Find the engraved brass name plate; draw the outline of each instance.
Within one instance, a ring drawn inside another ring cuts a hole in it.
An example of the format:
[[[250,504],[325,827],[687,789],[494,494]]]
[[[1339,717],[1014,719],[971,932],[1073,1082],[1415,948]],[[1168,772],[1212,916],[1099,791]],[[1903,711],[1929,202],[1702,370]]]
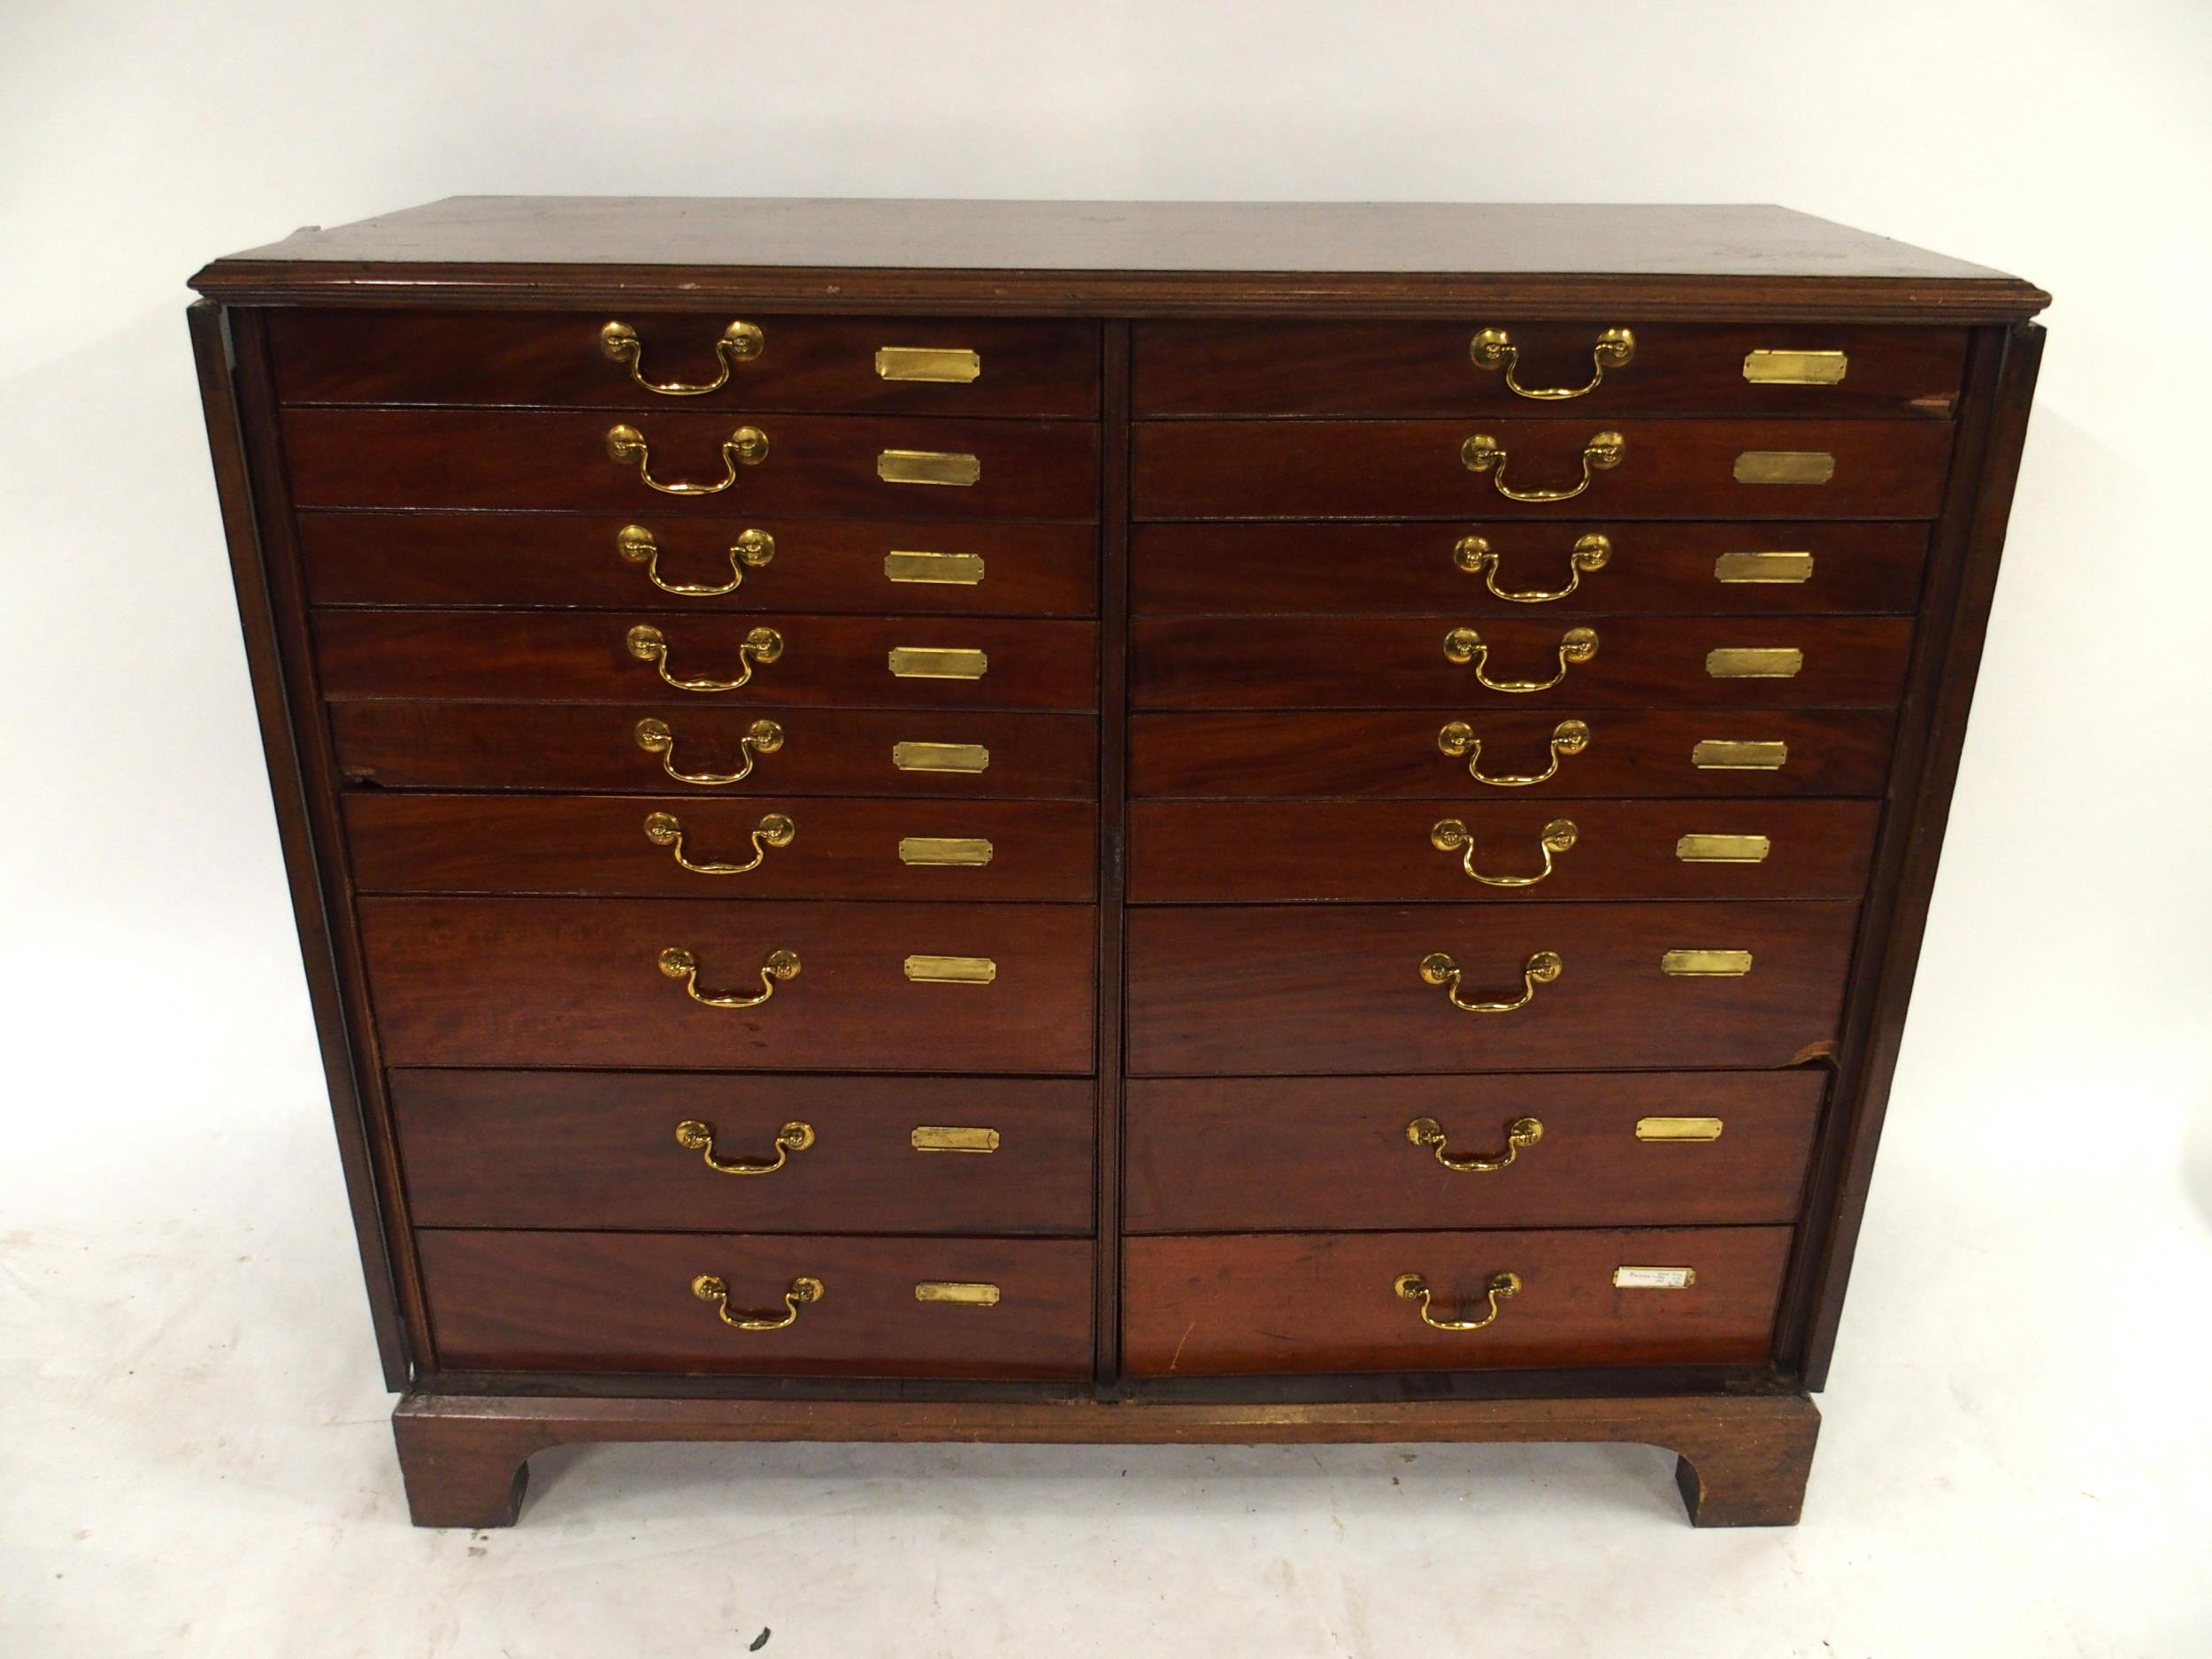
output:
[[[987,769],[991,757],[987,747],[979,744],[903,741],[893,745],[892,758],[895,769],[910,772],[981,772]]]
[[[986,565],[983,557],[972,554],[926,551],[894,550],[885,554],[884,574],[893,582],[943,585],[978,585],[985,579]]]
[[[1708,1142],[1718,1140],[1723,1133],[1724,1120],[1717,1117],[1649,1117],[1638,1119],[1635,1127],[1636,1139],[1642,1141],[1666,1142]]]
[[[1694,1270],[1687,1266],[1623,1265],[1617,1268],[1612,1276],[1613,1286],[1617,1288],[1667,1289],[1688,1289],[1696,1283]]]
[[[989,839],[963,838],[905,837],[898,842],[898,854],[902,863],[909,865],[979,867],[990,864],[995,849]]]
[[[1714,573],[1717,580],[1724,583],[1803,583],[1813,574],[1815,563],[1812,553],[1799,551],[1726,552],[1717,557]]]
[[[995,1129],[986,1127],[919,1125],[911,1130],[910,1145],[918,1152],[987,1154],[995,1152],[1000,1148],[1000,1133]]]
[[[1663,972],[1676,977],[1736,977],[1749,973],[1753,964],[1752,952],[1733,949],[1678,949],[1664,952],[1660,964]]]
[[[1778,741],[1702,740],[1694,745],[1692,756],[1693,764],[1700,769],[1736,770],[1779,770],[1786,764],[1788,753],[1787,742]]]
[[[900,647],[888,650],[888,669],[895,677],[956,680],[980,680],[988,671],[987,655],[980,649]]]
[[[903,972],[910,982],[986,985],[995,982],[997,971],[995,960],[987,957],[910,955],[904,959]]]
[[[994,1306],[1001,1300],[1001,1290],[997,1285],[985,1282],[924,1281],[915,1284],[914,1294],[917,1302],[951,1303],[979,1306]]]
[[[1740,452],[1734,462],[1733,477],[1740,483],[1768,485],[1824,485],[1832,480],[1836,467],[1832,453],[1812,451],[1754,451]]]
[[[1753,384],[1833,385],[1843,381],[1847,371],[1847,353],[1833,350],[1756,349],[1747,353],[1743,365],[1743,379]]]
[[[890,483],[967,487],[978,483],[980,474],[980,459],[973,454],[894,449],[880,451],[876,467],[880,480]]]
[[[1768,836],[1754,834],[1692,833],[1680,836],[1675,848],[1678,861],[1689,863],[1756,864],[1766,860],[1772,845]]]
[[[1797,648],[1722,648],[1709,651],[1706,659],[1706,670],[1711,678],[1792,678],[1801,672],[1803,664],[1803,651]]]
[[[877,349],[874,358],[875,372],[885,381],[951,383],[971,383],[980,375],[980,357],[972,349],[959,349],[887,347]]]

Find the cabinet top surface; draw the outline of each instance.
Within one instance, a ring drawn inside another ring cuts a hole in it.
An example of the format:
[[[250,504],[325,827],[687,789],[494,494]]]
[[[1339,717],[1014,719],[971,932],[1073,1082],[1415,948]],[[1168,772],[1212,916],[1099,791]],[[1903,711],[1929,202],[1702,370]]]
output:
[[[214,262],[192,284],[220,298],[390,303],[396,288],[459,303],[553,302],[660,290],[674,303],[740,292],[828,304],[913,301],[1104,312],[1343,302],[1412,304],[1488,297],[1509,285],[1601,296],[1691,295],[1824,306],[1852,289],[1886,305],[1921,304],[1947,319],[2025,317],[2047,301],[2032,285],[1989,269],[1776,206],[1154,202],[1150,203],[657,197],[457,197],[331,229],[314,228]]]

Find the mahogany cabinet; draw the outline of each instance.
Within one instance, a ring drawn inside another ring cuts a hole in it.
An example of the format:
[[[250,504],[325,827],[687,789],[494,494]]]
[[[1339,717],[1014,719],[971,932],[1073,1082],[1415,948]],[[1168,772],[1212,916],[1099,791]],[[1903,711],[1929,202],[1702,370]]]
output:
[[[2041,292],[2014,278],[1778,209],[455,199],[212,263],[189,315],[252,674],[350,1201],[414,1517],[434,1526],[511,1522],[532,1453],[566,1441],[634,1440],[1638,1440],[1670,1447],[1694,1521],[1781,1525],[1797,1517],[1974,684],[2040,347]]]

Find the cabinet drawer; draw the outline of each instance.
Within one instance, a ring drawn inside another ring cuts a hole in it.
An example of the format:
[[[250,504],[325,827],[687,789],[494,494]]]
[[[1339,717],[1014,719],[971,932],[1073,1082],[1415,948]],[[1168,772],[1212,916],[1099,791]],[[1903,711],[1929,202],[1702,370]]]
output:
[[[536,796],[526,795],[419,795],[351,792],[342,801],[356,887],[365,893],[545,894],[733,899],[772,898],[1091,901],[1098,848],[1094,812],[1088,803],[864,800],[764,795],[734,800],[682,796]]]
[[[1095,721],[1091,716],[702,707],[698,699],[686,704],[586,705],[382,702],[334,703],[328,708],[341,770],[348,781],[391,787],[600,790],[676,789],[705,799],[740,799],[768,792],[973,797],[1096,799]],[[729,784],[687,783],[686,779],[738,778]]]
[[[1160,709],[1293,709],[1427,706],[1448,702],[1518,708],[1563,701],[1595,708],[1667,705],[1717,708],[1887,707],[1900,696],[1913,629],[1907,617],[1747,618],[1602,617],[1578,623],[1484,617],[1478,629],[1448,615],[1442,618],[1202,618],[1138,620],[1133,630],[1132,698],[1136,706]]]
[[[1895,716],[1886,711],[1479,711],[1470,707],[1382,712],[1139,715],[1130,721],[1130,788],[1133,795],[1156,797],[1402,796],[1546,800],[1573,796],[1877,795],[1885,785]],[[1501,779],[1539,780],[1516,787],[1482,781]]]
[[[1096,530],[1088,525],[972,522],[964,524],[725,518],[709,521],[642,507],[635,515],[304,511],[297,520],[309,599],[317,604],[572,607],[626,610],[641,604],[700,611],[845,611],[1089,617],[1096,613]],[[671,595],[668,587],[731,591]]]
[[[1365,615],[1437,613],[1474,618],[1597,614],[1709,614],[1759,617],[1807,613],[1908,613],[1915,608],[1928,534],[1924,525],[1856,522],[1647,523],[1586,520],[1571,523],[1335,524],[1155,524],[1138,527],[1131,541],[1134,607],[1139,615]]]
[[[620,418],[581,411],[291,408],[282,417],[294,497],[300,507],[575,508],[654,514],[671,524],[731,512],[887,518],[1012,518],[1092,520],[1098,511],[1097,427],[1085,423],[1015,420],[933,420],[849,416],[741,416],[651,411]],[[895,481],[884,476],[906,456],[949,457],[963,483]],[[739,460],[733,435],[747,426],[767,434],[757,463]],[[639,434],[643,451],[611,452],[611,434],[618,424]],[[660,484],[699,485],[710,494],[668,494],[644,482],[640,465]]]
[[[1095,1089],[1088,1081],[1064,1080],[394,1070],[389,1077],[411,1215],[420,1226],[903,1233],[1081,1234],[1091,1230]],[[775,1164],[760,1174],[710,1167]]]
[[[1943,418],[1951,412],[1959,390],[1966,334],[1961,330],[1792,325],[1693,326],[1612,322],[1525,323],[1498,318],[1461,322],[1266,322],[1139,323],[1133,335],[1134,404],[1138,414],[1331,414],[1723,413]],[[1585,388],[1601,367],[1602,376],[1578,398],[1532,401],[1507,381],[1534,391]]]
[[[518,1065],[1065,1073],[1089,1071],[1094,1052],[1095,918],[1090,907],[634,900],[374,897],[359,902],[363,946],[385,1059],[394,1065]],[[768,997],[753,1007],[711,1007],[692,998],[668,951],[689,953],[699,995]],[[777,952],[797,957],[796,974],[771,979]]]
[[[1395,909],[1365,906],[1134,909],[1127,922],[1129,1071],[1141,1075],[1409,1072],[1541,1069],[1778,1067],[1796,1064],[1835,1038],[1857,907],[1854,902],[1663,903]],[[1677,952],[1728,953],[1732,972],[1679,973]],[[1447,956],[1462,978],[1439,985],[1424,976],[1432,955]],[[1540,953],[1554,953],[1562,972],[1548,984],[1534,971]],[[1463,1012],[1460,1003],[1517,1004],[1510,1012]]]
[[[1133,802],[1128,814],[1128,896],[1133,903],[1328,901],[1527,902],[1585,900],[1857,898],[1864,887],[1880,806],[1875,801],[1540,801],[1502,790],[1495,799],[1347,802]]]
[[[269,337],[280,399],[289,403],[541,404],[618,409],[850,411],[953,415],[1023,414],[1091,417],[1098,411],[1099,334],[1094,324],[1018,319],[803,317],[632,311],[621,307],[610,313],[279,310],[270,313]],[[719,387],[691,396],[650,390],[638,377],[654,383]],[[607,329],[618,321],[635,342],[609,342]],[[726,330],[741,320],[752,331],[724,343]]]
[[[611,613],[340,611],[318,612],[313,628],[325,695],[334,701],[382,698],[626,703],[664,698],[696,703],[872,706],[891,708],[1087,710],[1095,704],[1097,632],[1087,622],[971,618],[845,618],[773,613],[732,617],[641,610]]]
[[[1093,1246],[1086,1240],[772,1236],[745,1233],[505,1232],[423,1229],[415,1235],[439,1364],[445,1369],[1053,1379],[1089,1374]],[[734,1329],[693,1286],[703,1277],[719,1281],[729,1317],[790,1322],[772,1330]],[[792,1303],[785,1294],[803,1278],[819,1289],[815,1301]],[[948,1285],[976,1297],[996,1291],[992,1302],[942,1300]]]
[[[1595,513],[1683,518],[1931,518],[1939,503],[1952,438],[1948,423],[1915,421],[1763,421],[1624,420],[1608,426],[1601,418],[1488,419],[1472,421],[1153,421],[1134,427],[1133,516],[1142,518],[1570,517]],[[1478,434],[1495,442],[1488,472],[1467,465],[1467,447]],[[1617,464],[1603,467],[1594,442],[1601,431],[1621,439]],[[1549,500],[1512,500],[1498,485],[1519,492],[1569,492]],[[1772,465],[1785,465],[1795,481],[1754,481]],[[1795,457],[1783,465],[1759,460],[1775,455]]]
[[[1596,1226],[1786,1223],[1794,1219],[1827,1075],[1800,1073],[1555,1074],[1486,1078],[1152,1079],[1132,1082],[1126,1105],[1125,1224],[1130,1233],[1353,1231],[1521,1226]],[[1447,1168],[1442,1157],[1475,1167]]]
[[[1133,1376],[1515,1369],[1594,1365],[1763,1363],[1791,1237],[1788,1227],[1717,1229],[1283,1234],[1133,1237],[1124,1248],[1122,1307],[1125,1368]],[[1426,1285],[1433,1318],[1472,1321],[1486,1317],[1487,1288],[1509,1273],[1518,1291],[1496,1300],[1497,1317],[1480,1330],[1438,1330],[1423,1322],[1421,1301],[1398,1293],[1409,1274]],[[1615,1274],[1633,1268],[1688,1269],[1695,1282],[1680,1289],[1615,1286]]]

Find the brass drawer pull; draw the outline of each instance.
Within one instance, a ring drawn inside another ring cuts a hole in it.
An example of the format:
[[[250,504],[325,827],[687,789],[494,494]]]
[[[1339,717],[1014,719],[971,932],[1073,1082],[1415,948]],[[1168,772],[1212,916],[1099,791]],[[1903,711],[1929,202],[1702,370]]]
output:
[[[672,675],[668,664],[669,645],[660,629],[648,625],[640,625],[630,628],[625,640],[631,657],[653,664],[660,680],[673,688],[699,693],[720,693],[741,688],[750,683],[756,664],[773,663],[782,656],[786,643],[777,629],[763,626],[751,629],[738,649],[741,670],[735,680],[684,679]]]
[[[785,733],[779,723],[767,719],[754,720],[739,743],[744,764],[739,771],[730,773],[686,772],[677,770],[672,760],[673,736],[672,728],[657,718],[640,720],[634,731],[638,747],[659,757],[665,775],[679,782],[711,787],[726,786],[742,781],[753,772],[759,755],[778,752],[785,741]]]
[[[726,1282],[717,1275],[700,1275],[692,1281],[691,1291],[700,1300],[715,1304],[719,1320],[733,1329],[750,1332],[773,1331],[789,1327],[797,1322],[801,1307],[819,1302],[825,1296],[825,1286],[819,1279],[804,1275],[794,1278],[783,1295],[786,1310],[781,1317],[770,1314],[733,1313],[728,1305],[729,1290]]]
[[[1557,773],[1563,757],[1580,754],[1588,746],[1592,733],[1586,724],[1575,718],[1559,721],[1548,742],[1551,764],[1542,773],[1529,775],[1486,775],[1479,768],[1483,741],[1467,722],[1451,721],[1440,729],[1437,741],[1440,751],[1453,757],[1466,757],[1468,772],[1475,780],[1494,787],[1517,787],[1543,784]]]
[[[1432,1312],[1432,1290],[1423,1276],[1413,1271],[1400,1275],[1394,1282],[1393,1290],[1400,1299],[1417,1302],[1421,1320],[1433,1329],[1454,1332],[1481,1331],[1499,1318],[1501,1302],[1517,1294],[1523,1285],[1517,1274],[1508,1271],[1493,1275],[1486,1288],[1486,1312],[1479,1318],[1463,1319],[1440,1317]]]
[[[767,849],[790,846],[795,838],[795,820],[781,813],[764,813],[749,835],[755,854],[748,863],[695,862],[687,856],[684,846],[685,828],[680,818],[657,810],[649,815],[642,825],[646,838],[654,845],[671,848],[675,863],[685,871],[709,876],[741,875],[757,870],[764,863]]]
[[[1488,1156],[1477,1155],[1452,1156],[1446,1150],[1447,1138],[1440,1124],[1432,1118],[1417,1117],[1406,1125],[1406,1136],[1414,1146],[1432,1148],[1436,1161],[1446,1169],[1456,1172],[1493,1172],[1511,1167],[1520,1151],[1539,1144],[1544,1129],[1540,1120],[1528,1117],[1518,1118],[1506,1125],[1507,1145],[1502,1154]]]
[[[660,971],[668,978],[682,979],[687,995],[703,1005],[720,1009],[750,1009],[765,1003],[773,996],[777,984],[795,978],[802,969],[797,953],[782,949],[770,952],[758,973],[762,988],[757,995],[732,993],[722,994],[702,992],[697,986],[698,963],[694,954],[680,946],[663,949],[657,961]]]
[[[606,439],[607,453],[618,464],[635,465],[641,481],[659,493],[687,496],[713,495],[726,491],[736,483],[741,465],[757,465],[765,458],[769,449],[769,439],[761,429],[748,425],[736,428],[719,448],[726,468],[726,479],[711,484],[659,482],[649,474],[649,447],[641,432],[625,423],[611,427]]]
[[[1487,676],[1486,664],[1489,648],[1474,628],[1460,627],[1448,631],[1442,644],[1445,657],[1454,664],[1472,664],[1478,682],[1486,688],[1502,693],[1527,694],[1553,689],[1563,681],[1571,665],[1590,662],[1599,649],[1599,637],[1594,630],[1583,626],[1566,630],[1556,647],[1558,672],[1549,679],[1541,680],[1494,680]]]
[[[1609,430],[1594,433],[1581,452],[1582,475],[1578,482],[1568,488],[1516,490],[1505,480],[1509,451],[1487,434],[1475,434],[1464,441],[1462,452],[1463,465],[1473,472],[1488,473],[1498,494],[1509,500],[1527,503],[1551,503],[1573,499],[1590,488],[1596,472],[1617,467],[1624,457],[1627,442],[1622,434]]]
[[[1524,993],[1513,1001],[1486,1002],[1463,1001],[1458,994],[1463,973],[1449,955],[1439,952],[1423,956],[1417,967],[1423,983],[1445,989],[1450,1005],[1464,1012],[1485,1014],[1511,1013],[1530,1004],[1534,999],[1537,985],[1555,982],[1563,972],[1563,961],[1556,953],[1544,949],[1529,956],[1524,966]]]
[[[1555,819],[1544,826],[1540,840],[1543,868],[1531,876],[1486,876],[1473,868],[1475,847],[1472,834],[1462,819],[1448,818],[1436,822],[1429,838],[1435,849],[1448,853],[1461,851],[1463,873],[1479,883],[1496,887],[1515,888],[1534,887],[1553,873],[1555,855],[1571,849],[1576,843],[1579,831],[1571,819]]]
[[[743,530],[727,550],[732,579],[726,583],[717,585],[671,583],[658,574],[657,563],[660,550],[651,530],[634,524],[624,526],[617,534],[618,551],[626,561],[645,565],[648,578],[657,589],[675,595],[691,597],[721,596],[736,591],[743,585],[743,568],[762,569],[772,560],[775,549],[773,537],[754,527]]]
[[[791,1152],[806,1150],[815,1143],[815,1131],[810,1124],[800,1120],[785,1123],[774,1137],[775,1156],[772,1161],[718,1158],[714,1150],[715,1129],[704,1121],[686,1119],[675,1125],[674,1139],[681,1148],[700,1153],[706,1166],[718,1173],[736,1176],[764,1175],[784,1168]]]
[[[1632,362],[1636,349],[1632,333],[1625,327],[1608,327],[1599,334],[1592,348],[1594,374],[1586,385],[1570,388],[1538,388],[1523,387],[1516,379],[1518,349],[1512,345],[1507,330],[1486,327],[1472,337],[1469,347],[1471,361],[1479,368],[1491,373],[1502,368],[1505,386],[1519,397],[1541,401],[1562,401],[1583,396],[1599,388],[1607,368],[1624,368]]]
[[[675,396],[699,396],[719,389],[728,382],[735,364],[757,358],[764,349],[764,337],[759,326],[742,320],[732,321],[717,339],[713,349],[721,367],[718,376],[710,383],[654,382],[644,378],[641,369],[641,343],[634,328],[620,320],[610,320],[599,331],[602,353],[611,361],[628,365],[631,377],[641,388],[661,395]]]
[[[1498,557],[1486,539],[1478,535],[1465,536],[1455,544],[1452,555],[1454,565],[1463,572],[1483,576],[1487,591],[1495,597],[1510,603],[1528,604],[1548,603],[1567,598],[1578,591],[1581,574],[1604,569],[1613,549],[1608,536],[1593,534],[1578,537],[1570,553],[1570,580],[1564,587],[1552,591],[1532,590],[1509,591],[1497,586]]]

